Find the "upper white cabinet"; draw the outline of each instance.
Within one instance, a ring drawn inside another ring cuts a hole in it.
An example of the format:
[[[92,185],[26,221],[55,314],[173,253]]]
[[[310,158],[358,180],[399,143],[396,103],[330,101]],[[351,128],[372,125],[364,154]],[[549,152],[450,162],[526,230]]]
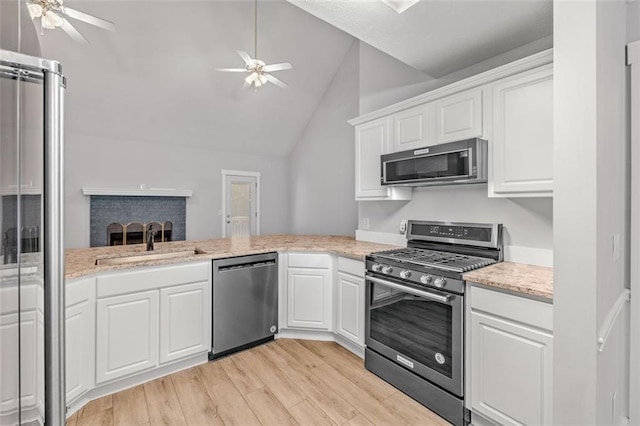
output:
[[[551,304],[472,286],[469,291],[471,310],[467,311],[470,341],[466,356],[470,363],[467,404],[474,414],[502,425],[514,425],[552,424],[553,339],[552,335],[553,309]]]
[[[500,196],[551,196],[553,187],[553,69],[551,64],[507,78],[494,83],[491,88],[493,101],[493,125],[491,162],[493,177],[489,195]]]
[[[332,256],[327,254],[290,253],[288,261],[287,284],[287,327],[294,328],[325,330],[332,330]]]
[[[488,196],[493,197],[551,197],[553,180],[553,53],[549,50],[516,61],[367,114],[349,121],[356,129],[356,200],[380,200],[411,199],[411,189],[385,187],[380,185],[380,155],[387,153],[478,137],[489,141],[488,175]]]
[[[435,102],[436,115],[437,119],[436,124],[436,138],[435,143],[443,143],[477,137],[481,137],[483,133],[482,122],[482,88],[478,88],[443,98]]]
[[[434,113],[434,104],[428,104],[403,111],[394,115],[392,119],[393,127],[393,132],[392,136],[393,144],[391,151],[395,152],[418,148],[433,144],[435,129],[433,125],[434,121],[432,117]]]
[[[356,181],[355,195],[357,200],[410,200],[412,195],[411,188],[404,188],[390,187],[381,185],[381,171],[380,156],[389,152],[389,132],[391,119],[386,118],[374,121],[356,127],[355,157]]]

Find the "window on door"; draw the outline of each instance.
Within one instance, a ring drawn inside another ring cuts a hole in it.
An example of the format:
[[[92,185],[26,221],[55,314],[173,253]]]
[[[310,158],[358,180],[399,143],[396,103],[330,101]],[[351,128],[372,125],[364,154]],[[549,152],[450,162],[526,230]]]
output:
[[[223,207],[222,212],[223,221],[222,225],[223,233],[223,237],[246,237],[260,234],[260,216],[259,201],[260,173],[254,172],[233,171],[222,170],[223,180]]]

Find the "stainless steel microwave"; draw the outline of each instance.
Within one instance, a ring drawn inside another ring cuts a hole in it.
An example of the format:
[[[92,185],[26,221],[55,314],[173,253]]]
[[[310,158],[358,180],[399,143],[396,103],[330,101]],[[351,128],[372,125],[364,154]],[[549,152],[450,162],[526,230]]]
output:
[[[487,176],[488,144],[486,140],[475,138],[448,143],[434,145],[422,148],[387,154],[381,156],[381,185],[414,186],[422,186],[460,184],[481,183],[487,182]]]

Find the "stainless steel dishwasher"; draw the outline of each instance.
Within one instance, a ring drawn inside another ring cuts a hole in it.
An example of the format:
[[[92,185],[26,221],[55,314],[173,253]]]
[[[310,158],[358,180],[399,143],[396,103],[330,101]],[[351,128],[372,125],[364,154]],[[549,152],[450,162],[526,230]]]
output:
[[[212,349],[209,355],[209,359],[217,358],[273,339],[278,330],[278,272],[277,253],[263,254],[230,258],[213,261],[212,321]]]

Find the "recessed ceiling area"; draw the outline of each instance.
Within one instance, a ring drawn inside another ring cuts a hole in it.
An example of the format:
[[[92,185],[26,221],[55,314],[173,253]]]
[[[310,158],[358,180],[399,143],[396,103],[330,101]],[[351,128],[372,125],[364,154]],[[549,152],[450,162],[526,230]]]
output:
[[[298,7],[397,59],[433,77],[438,78],[514,49],[552,35],[552,0],[421,0],[400,15],[380,0],[286,0]]]

